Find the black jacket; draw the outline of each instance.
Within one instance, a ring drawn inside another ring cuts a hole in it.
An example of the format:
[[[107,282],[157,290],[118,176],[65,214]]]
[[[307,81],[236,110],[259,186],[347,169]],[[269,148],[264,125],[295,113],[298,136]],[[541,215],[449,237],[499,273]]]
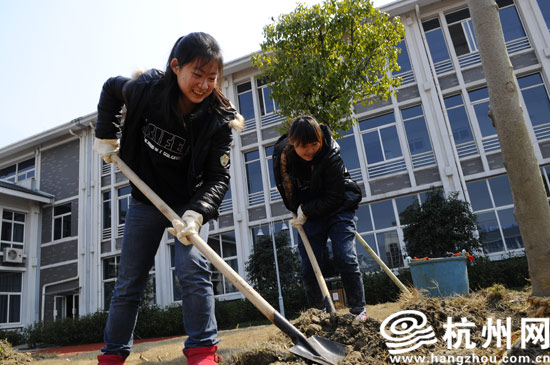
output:
[[[281,136],[274,147],[273,158],[273,171],[278,190],[287,209],[295,213],[301,204],[305,215],[311,218],[329,216],[348,210],[356,210],[362,197],[361,191],[356,182],[352,180],[340,155],[340,148],[336,141],[331,137],[330,129],[325,125],[320,125],[323,132],[323,146],[311,162],[307,162],[301,159],[287,142],[287,134]],[[287,157],[286,170],[281,168],[281,157],[284,152]],[[286,173],[291,184],[284,183]],[[288,189],[292,190],[289,195]]]
[[[98,105],[98,118],[95,130],[96,137],[102,139],[115,139],[121,130],[120,156],[146,183],[165,187],[155,191],[168,205],[196,211],[202,214],[205,222],[218,216],[218,209],[229,186],[229,159],[232,136],[231,127],[239,129],[242,120],[233,108],[224,109],[219,114],[213,107],[214,99],[211,95],[200,104],[184,121],[189,127],[185,129],[186,157],[176,162],[166,162],[171,168],[157,169],[157,161],[149,161],[144,145],[145,125],[149,113],[159,113],[156,109],[161,80],[163,73],[157,70],[151,70],[134,80],[118,76],[105,81]],[[133,185],[132,196],[145,203],[151,204]],[[126,104],[126,114],[121,126],[121,108]],[[177,132],[175,137],[181,137]]]

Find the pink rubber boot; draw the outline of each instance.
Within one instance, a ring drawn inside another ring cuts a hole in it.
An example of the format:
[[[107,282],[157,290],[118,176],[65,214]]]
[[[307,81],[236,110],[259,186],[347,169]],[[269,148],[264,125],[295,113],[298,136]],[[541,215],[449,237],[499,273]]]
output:
[[[216,344],[214,346],[184,349],[183,352],[187,359],[189,365],[214,365],[222,362],[222,358],[216,354],[217,348]]]

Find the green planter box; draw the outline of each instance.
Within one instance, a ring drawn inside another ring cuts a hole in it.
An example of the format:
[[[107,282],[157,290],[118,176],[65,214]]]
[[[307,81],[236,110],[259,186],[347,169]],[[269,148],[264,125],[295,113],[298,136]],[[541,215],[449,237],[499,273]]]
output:
[[[459,256],[444,258],[437,258],[426,260],[411,260],[409,264],[414,286],[419,290],[423,289],[427,290],[429,296],[436,297],[442,297],[456,295],[463,295],[469,293],[469,282],[467,272],[467,258],[463,255]]]

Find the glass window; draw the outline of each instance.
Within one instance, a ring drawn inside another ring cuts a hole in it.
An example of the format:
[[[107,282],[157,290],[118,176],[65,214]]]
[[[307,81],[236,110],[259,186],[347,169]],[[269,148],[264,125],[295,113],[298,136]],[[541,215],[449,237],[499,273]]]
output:
[[[22,281],[22,274],[15,272],[0,272],[0,324],[17,323],[21,322],[21,303]]]
[[[369,205],[362,205],[356,210],[355,214],[357,218],[357,231],[362,233],[364,232],[368,232],[373,230],[373,224],[372,226],[371,216],[370,212]]]
[[[102,276],[103,284],[103,309],[108,311],[118,273],[118,269],[120,264],[120,256],[114,256],[103,259],[103,278]]]
[[[111,227],[111,193],[112,192],[108,191],[103,193],[103,201],[102,208],[103,206],[102,213],[103,211],[102,218],[102,223],[103,229],[107,229]]]
[[[395,199],[397,208],[398,210],[398,214],[401,214],[406,208],[415,203],[418,203],[418,199],[417,195],[411,195],[407,196],[401,197]]]
[[[488,188],[485,180],[476,181],[467,183],[467,188],[470,200],[471,205],[473,210],[476,211],[492,208],[493,206],[490,197]]]
[[[432,150],[429,134],[426,125],[421,106],[417,106],[401,110],[403,118],[410,152],[412,156],[422,153],[427,152]]]
[[[359,157],[358,159],[357,149],[354,138],[353,133],[351,133],[338,140],[338,145],[339,143],[341,149],[340,153],[345,165],[348,170],[352,170],[360,168]]]
[[[518,78],[518,82],[528,112],[529,118],[533,126],[535,126],[550,123],[550,102],[547,91],[541,77],[539,73]]]
[[[265,152],[268,166],[270,182],[270,187],[272,188],[276,188],[276,184],[274,176],[273,167],[273,156],[274,146],[270,146],[265,148]]]
[[[366,250],[362,244],[359,243],[356,245],[357,257],[359,265],[361,271],[366,272],[374,271],[375,270],[379,270],[380,266],[374,259],[370,253]],[[366,241],[370,248],[377,252],[376,246],[376,242],[374,238],[374,234],[366,234],[360,236]]]
[[[477,46],[473,29],[473,26],[470,19],[470,14],[468,9],[462,9],[462,10],[455,12],[446,15],[446,20],[449,25],[448,27],[452,42],[457,56],[460,56],[477,50]]]
[[[118,212],[118,225],[123,225],[125,222],[125,218],[128,210],[130,194],[131,194],[131,186],[128,186],[117,189]]]
[[[248,152],[244,154],[245,160],[245,164],[247,177],[248,191],[249,194],[255,193],[263,191],[262,177],[261,170],[261,166],[259,158],[259,154],[258,150],[253,150],[255,151]]]
[[[222,234],[209,236],[208,241],[208,245],[230,266],[238,273],[237,249],[234,231]],[[212,281],[214,288],[214,295],[220,295],[237,292],[237,289],[210,263],[210,269],[212,272]]]
[[[35,158],[34,157],[10,166],[0,169],[0,180],[4,180],[9,182],[13,182],[22,181],[34,177],[35,171]]]
[[[260,111],[262,116],[268,114],[272,113],[277,110],[277,106],[271,96],[271,91],[269,86],[265,84],[262,80],[257,80],[258,92],[258,98],[260,105]]]
[[[499,15],[502,26],[504,37],[506,42],[520,38],[525,37],[525,33],[519,17],[514,5],[499,9]]]
[[[454,141],[458,145],[462,143],[469,142],[474,140],[468,116],[465,109],[461,94],[453,96],[444,99],[447,110],[447,112],[451,126]]]
[[[503,175],[501,176],[495,177],[488,180],[489,184],[492,194],[494,202],[496,207],[504,206],[513,204],[513,199],[510,184],[507,175]]]
[[[375,229],[382,229],[391,227],[396,225],[396,221],[391,199],[385,201],[383,201],[371,204],[374,221]]]
[[[496,130],[491,119],[488,114],[489,108],[488,91],[486,87],[481,89],[475,90],[469,92],[469,96],[472,102],[476,116],[477,121],[483,137],[491,136],[496,134]]]
[[[433,19],[427,22],[423,22],[423,26],[431,57],[433,62],[436,63],[443,61],[448,60],[450,57],[445,40],[443,33],[440,27],[439,19]]]
[[[394,114],[392,113],[386,114],[367,119],[360,122],[360,129],[369,132],[362,133],[362,137],[368,163],[371,164],[394,158],[401,157],[402,153],[396,128]],[[376,127],[378,129],[371,130]]]
[[[548,28],[550,28],[550,2],[547,0],[537,0],[539,8],[542,14]]]
[[[494,211],[489,212],[477,214],[477,219],[480,229],[479,231],[482,242],[485,249],[488,253],[492,253],[502,251],[504,250],[504,247],[497,220]]]
[[[519,229],[519,227],[514,217],[513,208],[498,211],[498,216],[504,237],[506,245],[508,250],[519,249],[524,247],[523,241]]]
[[[380,258],[384,261],[389,268],[397,268],[403,266],[403,257],[400,246],[397,231],[392,229],[391,231],[381,232],[376,234],[377,239],[378,243],[378,250]]]
[[[398,54],[397,62],[400,67],[399,74],[407,72],[412,70],[412,68],[406,44],[404,38],[398,46],[397,46],[401,51],[399,55]]]
[[[71,235],[71,203],[66,203],[66,204],[55,206],[53,210],[53,239],[56,240],[72,236]]]
[[[0,241],[1,239],[1,249],[8,248],[23,248],[24,241],[25,221],[25,214],[12,211],[4,209],[2,213],[1,230]]]
[[[255,119],[254,107],[251,82],[247,82],[237,85],[238,100],[239,106],[239,111],[245,120]]]

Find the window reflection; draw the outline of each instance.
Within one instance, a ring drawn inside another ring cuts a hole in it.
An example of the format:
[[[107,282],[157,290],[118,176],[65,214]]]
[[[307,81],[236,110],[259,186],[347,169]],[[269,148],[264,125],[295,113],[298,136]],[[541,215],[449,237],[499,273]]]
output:
[[[483,246],[487,253],[492,253],[502,251],[504,250],[504,246],[501,235],[499,229],[498,223],[496,219],[495,212],[491,211],[486,213],[477,214],[477,218],[480,229],[479,231]]]

